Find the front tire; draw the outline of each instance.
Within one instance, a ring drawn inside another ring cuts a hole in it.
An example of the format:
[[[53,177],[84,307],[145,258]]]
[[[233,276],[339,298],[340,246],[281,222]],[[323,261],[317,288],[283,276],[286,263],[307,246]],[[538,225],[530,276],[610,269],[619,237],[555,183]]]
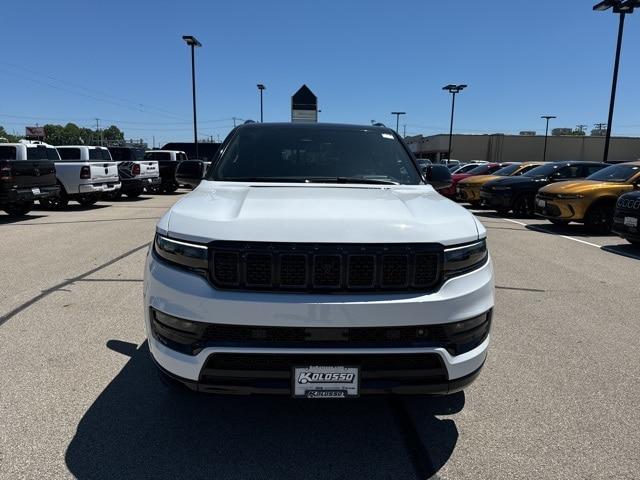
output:
[[[21,201],[19,202],[11,203],[4,207],[4,211],[10,216],[19,217],[24,216],[32,210],[34,203],[33,201]]]
[[[605,204],[597,204],[589,209],[585,218],[585,226],[592,231],[599,234],[606,234],[611,231],[613,212],[613,206]]]
[[[518,196],[515,200],[513,209],[515,216],[525,218],[531,218],[534,214],[534,207],[533,205],[534,199],[533,195],[527,194],[523,194]]]

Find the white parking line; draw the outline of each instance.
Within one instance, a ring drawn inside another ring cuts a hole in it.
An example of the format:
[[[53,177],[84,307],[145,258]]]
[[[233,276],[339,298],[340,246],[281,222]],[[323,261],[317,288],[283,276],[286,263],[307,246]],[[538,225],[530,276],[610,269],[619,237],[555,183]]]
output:
[[[566,239],[601,249],[601,246],[590,242],[569,236],[556,234],[536,224],[529,224],[510,219],[499,217],[503,220],[523,226],[530,227],[535,230],[556,235]]]

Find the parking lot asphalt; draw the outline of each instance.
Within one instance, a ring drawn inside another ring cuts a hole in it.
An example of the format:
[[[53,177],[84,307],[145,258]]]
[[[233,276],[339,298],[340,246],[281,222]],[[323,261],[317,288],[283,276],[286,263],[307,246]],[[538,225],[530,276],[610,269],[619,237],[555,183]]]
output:
[[[497,299],[489,358],[479,379],[464,392],[448,397],[371,397],[348,401],[313,402],[277,397],[209,397],[170,394],[157,380],[145,341],[142,317],[142,272],[146,250],[158,218],[181,195],[144,197],[61,212],[34,210],[28,218],[15,221],[0,213],[0,251],[2,256],[0,310],[0,479],[76,477],[82,479],[169,478],[395,478],[491,479],[504,478],[638,478],[640,474],[640,413],[639,309],[640,253],[615,236],[589,236],[580,226],[556,227],[541,220],[502,218],[490,212],[475,211],[486,227],[496,271]]]

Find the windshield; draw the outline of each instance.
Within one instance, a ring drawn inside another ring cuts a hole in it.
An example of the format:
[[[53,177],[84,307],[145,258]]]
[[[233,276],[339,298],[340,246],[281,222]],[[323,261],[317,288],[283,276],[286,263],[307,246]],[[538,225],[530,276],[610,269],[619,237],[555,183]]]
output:
[[[603,181],[610,182],[626,182],[640,172],[640,166],[636,165],[615,165],[604,168],[586,178],[589,180]]]
[[[542,165],[532,169],[524,174],[523,176],[528,177],[542,177],[540,176],[546,177],[550,175],[555,171],[560,168],[567,164],[563,164],[557,163],[559,164],[548,164]]]
[[[502,168],[498,165],[484,164],[485,165],[480,165],[464,173],[467,173],[471,175],[479,175],[490,174]],[[460,171],[455,173],[461,173]]]
[[[379,128],[367,128],[309,125],[262,125],[238,129],[215,168],[206,178],[223,181],[248,181],[301,182],[317,181],[331,183],[347,183],[352,180],[367,183],[391,183],[416,185],[422,183],[422,179],[411,157],[394,135]]]
[[[514,164],[502,168],[494,172],[494,175],[499,176],[509,176],[521,169],[521,165],[519,164]]]

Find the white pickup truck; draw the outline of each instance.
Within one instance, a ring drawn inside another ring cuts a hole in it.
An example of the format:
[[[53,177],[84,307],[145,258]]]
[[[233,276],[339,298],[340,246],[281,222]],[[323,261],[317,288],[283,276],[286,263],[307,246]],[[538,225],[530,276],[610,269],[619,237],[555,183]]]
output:
[[[64,208],[71,199],[84,206],[92,205],[100,199],[100,195],[118,190],[121,186],[118,173],[117,162],[113,161],[106,147],[80,145],[78,146],[60,146],[56,147],[61,160],[55,162],[57,180],[60,185],[60,195],[39,200],[43,206],[53,208]]]
[[[141,194],[145,188],[149,191],[161,185],[160,170],[158,161],[144,159],[145,150],[141,148],[117,146],[115,147],[107,147],[113,160],[118,162],[118,170],[122,186],[120,190],[117,190],[109,196],[115,199],[119,198],[122,194],[126,194],[130,198],[136,198]]]

